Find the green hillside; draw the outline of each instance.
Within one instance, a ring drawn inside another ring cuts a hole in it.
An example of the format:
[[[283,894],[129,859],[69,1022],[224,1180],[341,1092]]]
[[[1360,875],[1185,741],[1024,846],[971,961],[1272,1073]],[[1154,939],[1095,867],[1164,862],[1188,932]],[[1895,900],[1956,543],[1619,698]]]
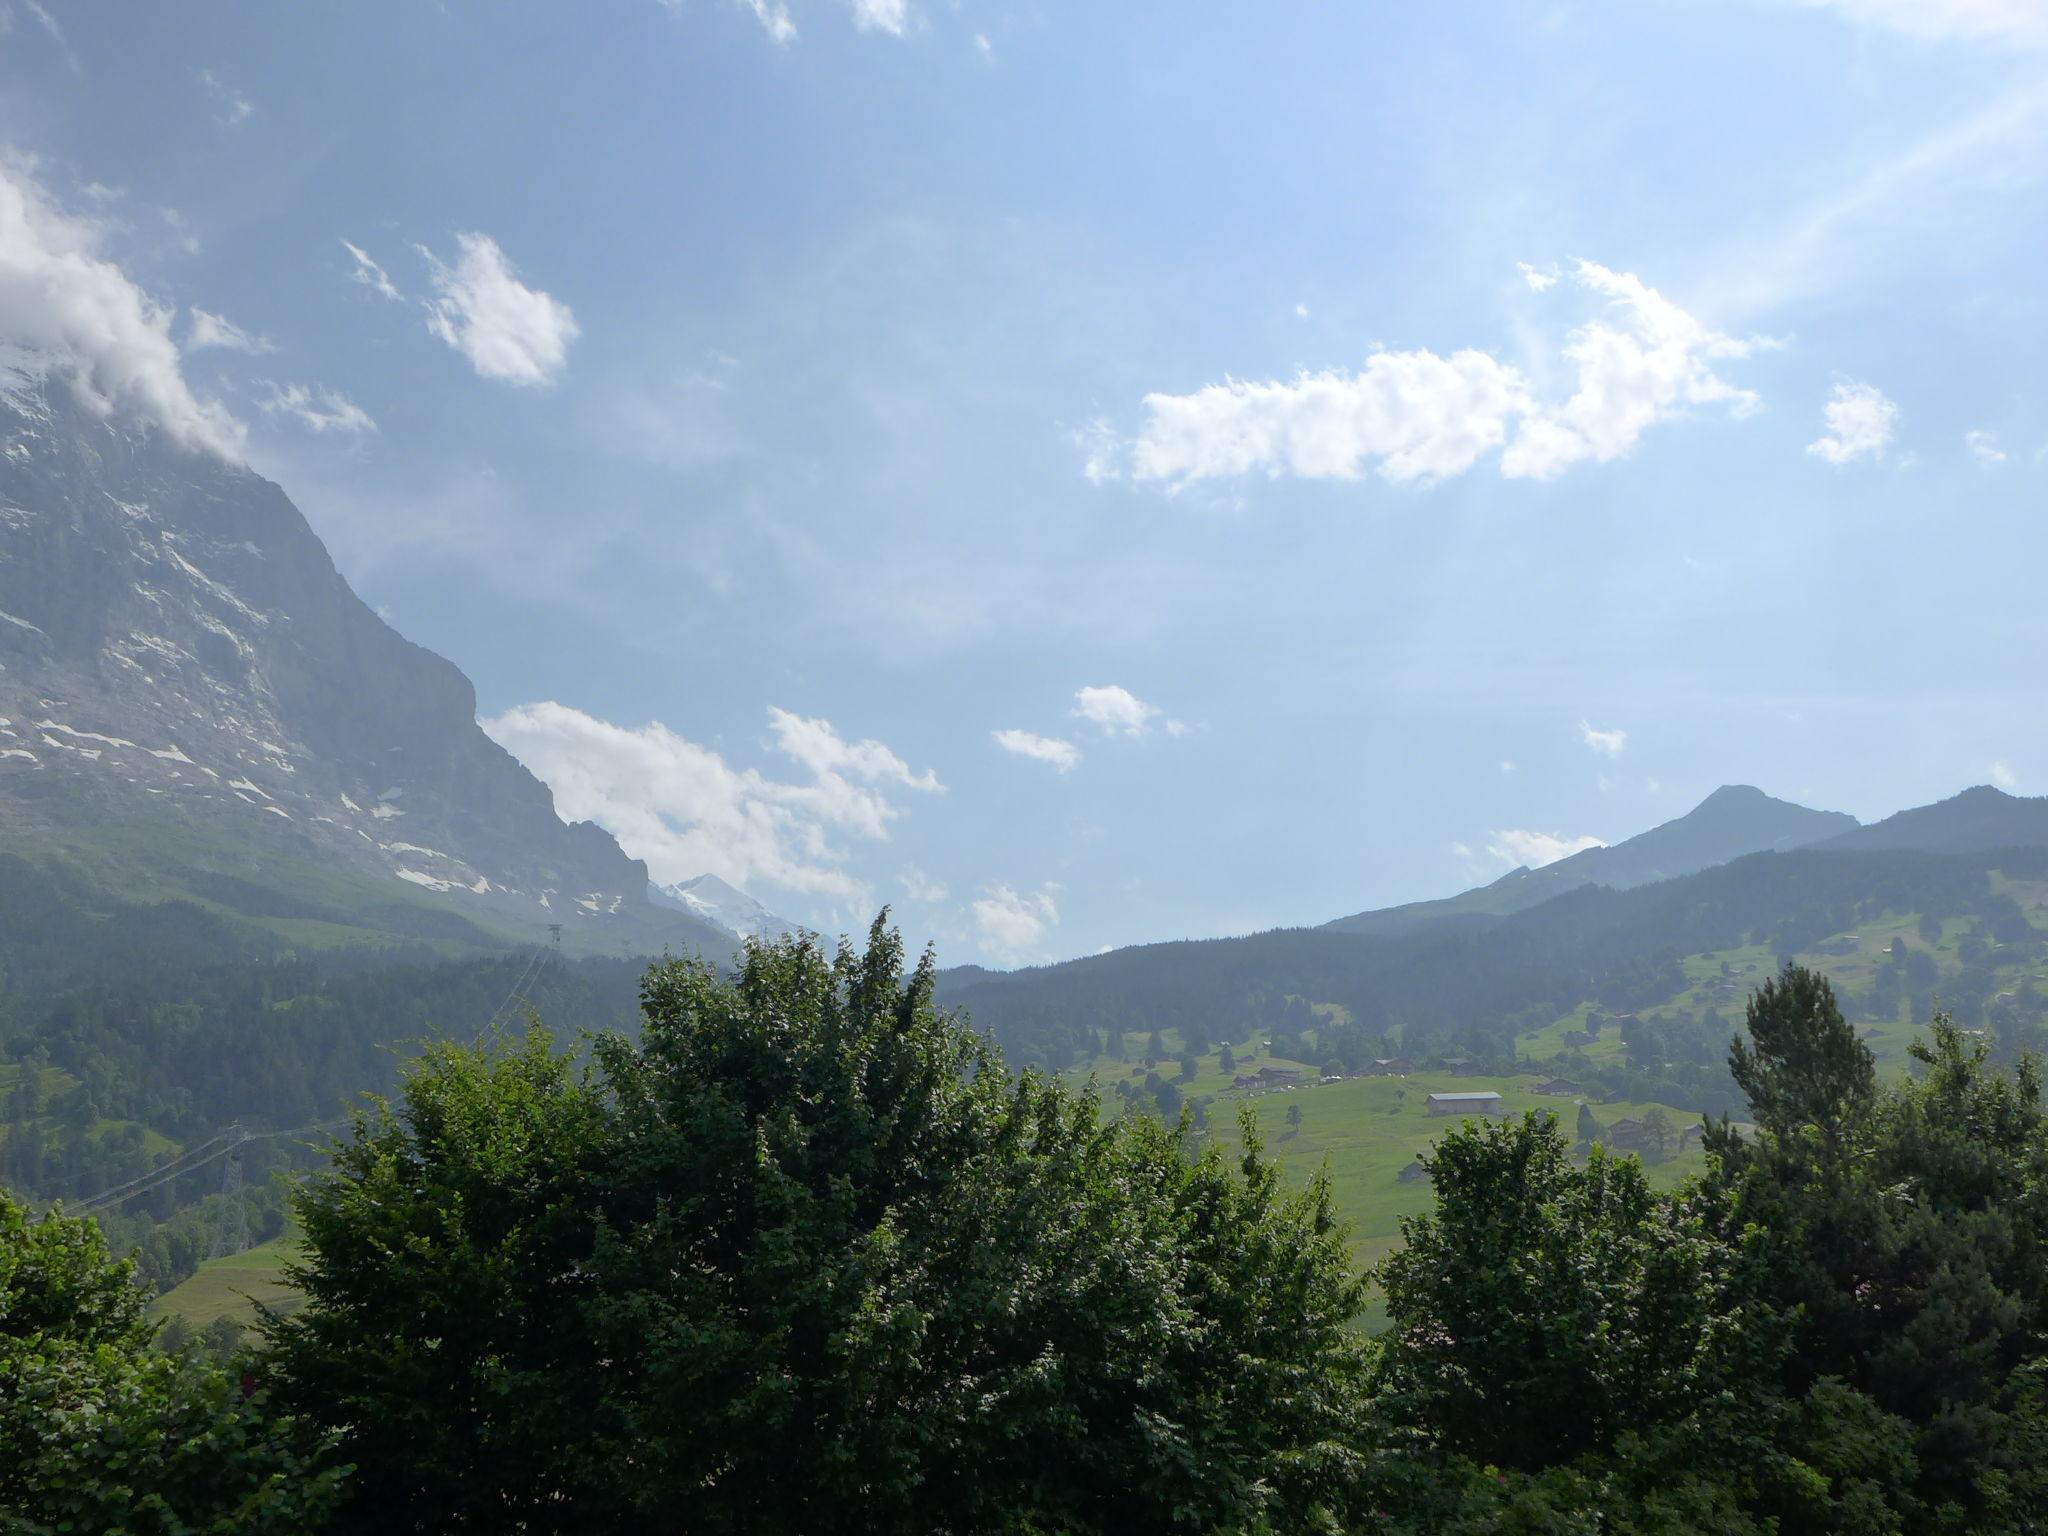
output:
[[[181,1318],[196,1331],[224,1317],[245,1326],[255,1321],[257,1303],[288,1313],[299,1300],[298,1292],[285,1283],[282,1270],[295,1252],[289,1239],[277,1238],[239,1254],[204,1261],[194,1273],[152,1302],[148,1314],[154,1319]]]

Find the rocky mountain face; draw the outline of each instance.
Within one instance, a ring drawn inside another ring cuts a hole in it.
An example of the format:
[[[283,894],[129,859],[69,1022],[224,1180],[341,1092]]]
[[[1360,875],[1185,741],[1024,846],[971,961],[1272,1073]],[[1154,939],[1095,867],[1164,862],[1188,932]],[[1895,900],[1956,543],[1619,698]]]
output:
[[[29,371],[0,378],[0,826],[21,830],[84,800],[102,813],[113,801],[183,825],[261,828],[281,850],[340,860],[454,899],[541,922],[591,918],[644,904],[648,874],[597,826],[560,820],[550,790],[477,727],[474,688],[453,664],[403,639],[354,594],[285,492],[249,470],[168,443],[161,433],[93,415],[62,385]]]
[[[1751,786],[1723,786],[1685,815],[1614,845],[1587,849],[1538,869],[1517,868],[1490,884],[1444,899],[1357,914],[1323,925],[1338,931],[1387,935],[1409,932],[1424,924],[1448,918],[1505,916],[1531,908],[1568,891],[1593,884],[1621,890],[1698,872],[1753,853],[1788,850],[1855,833],[1856,819],[1844,813],[1815,810],[1774,798]]]

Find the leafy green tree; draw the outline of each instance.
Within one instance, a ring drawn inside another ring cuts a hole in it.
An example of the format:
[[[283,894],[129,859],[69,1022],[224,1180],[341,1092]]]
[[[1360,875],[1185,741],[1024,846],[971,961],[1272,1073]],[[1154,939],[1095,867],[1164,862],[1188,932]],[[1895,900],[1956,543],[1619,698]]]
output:
[[[1193,1081],[1199,1074],[1199,1060],[1191,1050],[1183,1053],[1179,1060],[1179,1081],[1184,1082]]]
[[[1660,1158],[1668,1155],[1672,1148],[1676,1135],[1676,1128],[1670,1114],[1660,1106],[1653,1106],[1643,1115],[1642,1132],[1646,1146]]]
[[[1304,1116],[1302,1107],[1298,1102],[1289,1105],[1285,1118],[1287,1125],[1294,1130],[1298,1130],[1303,1122]]]
[[[1599,1140],[1604,1131],[1588,1103],[1580,1102],[1577,1107],[1577,1112],[1575,1133],[1578,1141],[1589,1144]]]
[[[334,1505],[342,1468],[322,1460],[327,1443],[272,1415],[264,1395],[245,1395],[236,1376],[191,1354],[155,1350],[132,1265],[111,1258],[94,1221],[55,1214],[31,1221],[22,1207],[0,1193],[0,1530],[16,1536],[63,1532],[121,1532],[139,1536],[184,1536],[188,1531],[287,1536],[317,1528]]]
[[[683,961],[647,973],[640,1041],[602,1040],[588,1083],[538,1041],[508,1055],[454,1049],[427,1056],[396,1107],[367,1116],[333,1172],[304,1198],[306,1307],[272,1324],[280,1380],[345,1431],[365,1480],[347,1518],[360,1530],[639,1531],[684,1520],[697,1532],[1187,1531],[1258,1525],[1311,1530],[1338,1516],[1363,1464],[1348,1444],[1364,1365],[1349,1325],[1363,1303],[1321,1180],[1289,1197],[1247,1123],[1242,1158],[1189,1151],[1186,1129],[1140,1115],[1106,1119],[1096,1098],[1029,1074],[1012,1079],[989,1043],[934,1007],[930,957],[906,977],[899,940],[878,921],[863,952],[798,938],[750,948],[734,980]]]
[[[1531,1472],[1612,1445],[1621,1432],[1677,1420],[1730,1377],[1735,1344],[1729,1299],[1736,1258],[1697,1204],[1667,1202],[1651,1191],[1635,1158],[1613,1159],[1596,1146],[1584,1167],[1575,1166],[1554,1114],[1533,1112],[1514,1122],[1467,1125],[1446,1135],[1425,1162],[1435,1189],[1435,1210],[1403,1222],[1404,1247],[1378,1268],[1391,1322],[1379,1368],[1380,1411],[1419,1430],[1438,1448],[1484,1462]]]
[[[354,1133],[337,1149],[330,1174],[305,1184],[295,1202],[306,1258],[288,1271],[306,1303],[291,1315],[266,1318],[271,1367],[284,1401],[346,1431],[346,1455],[358,1466],[343,1526],[345,1530],[451,1530],[486,1508],[509,1530],[528,1520],[575,1520],[587,1509],[593,1438],[620,1435],[624,1425],[606,1414],[598,1341],[578,1304],[595,1292],[590,1267],[599,1221],[598,1198],[611,1118],[601,1096],[536,1027],[501,1052],[443,1044],[428,1048],[408,1075],[400,1103],[378,1101],[355,1117]]]
[[[1227,1076],[1234,1076],[1236,1071],[1236,1061],[1229,1043],[1220,1046],[1218,1059],[1219,1071]]]

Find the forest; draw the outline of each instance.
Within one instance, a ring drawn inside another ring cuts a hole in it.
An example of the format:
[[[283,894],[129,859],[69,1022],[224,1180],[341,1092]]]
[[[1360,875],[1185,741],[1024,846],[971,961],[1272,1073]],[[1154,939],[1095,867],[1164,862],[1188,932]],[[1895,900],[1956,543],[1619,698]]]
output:
[[[673,960],[644,973],[638,1027],[569,1051],[540,1026],[427,1046],[388,1098],[357,1109],[329,1167],[295,1186],[304,1301],[238,1354],[148,1347],[134,1272],[90,1220],[0,1206],[0,1502],[12,1530],[267,1531],[873,1531],[2027,1532],[2048,1518],[2048,1266],[2048,1127],[2034,1058],[2003,1067],[1953,1019],[1929,1018],[1905,1079],[1883,1082],[1824,977],[1788,966],[1752,992],[1726,1062],[1750,1119],[1712,1125],[1706,1173],[1660,1193],[1634,1158],[1586,1150],[1548,1113],[1451,1130],[1423,1160],[1435,1201],[1370,1275],[1349,1269],[1324,1180],[1287,1190],[1248,1111],[1237,1154],[1147,1114],[1106,1115],[1092,1091],[1005,1067],[1000,1048],[935,1003],[935,979],[879,920],[863,948],[799,939],[751,948],[736,974]],[[1383,1293],[1389,1326],[1374,1336],[1355,1326],[1369,1287]]]

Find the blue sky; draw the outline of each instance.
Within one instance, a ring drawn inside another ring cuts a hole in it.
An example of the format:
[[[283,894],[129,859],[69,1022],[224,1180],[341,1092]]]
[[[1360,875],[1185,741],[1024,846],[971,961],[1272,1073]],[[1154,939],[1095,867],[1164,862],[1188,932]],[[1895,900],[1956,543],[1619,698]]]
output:
[[[492,733],[668,879],[712,869],[791,917],[836,929],[885,900],[950,959],[1010,965],[1144,940],[1296,924],[1455,889],[1582,843],[1630,836],[1730,781],[1870,818],[1987,780],[2035,794],[2048,774],[2040,676],[2048,392],[2039,381],[2048,229],[2048,3],[2038,0],[1619,0],[1606,4],[1013,4],[992,0],[617,0],[599,4],[97,7],[0,0],[0,322],[88,353],[108,396],[281,481],[370,603],[471,674]]]

